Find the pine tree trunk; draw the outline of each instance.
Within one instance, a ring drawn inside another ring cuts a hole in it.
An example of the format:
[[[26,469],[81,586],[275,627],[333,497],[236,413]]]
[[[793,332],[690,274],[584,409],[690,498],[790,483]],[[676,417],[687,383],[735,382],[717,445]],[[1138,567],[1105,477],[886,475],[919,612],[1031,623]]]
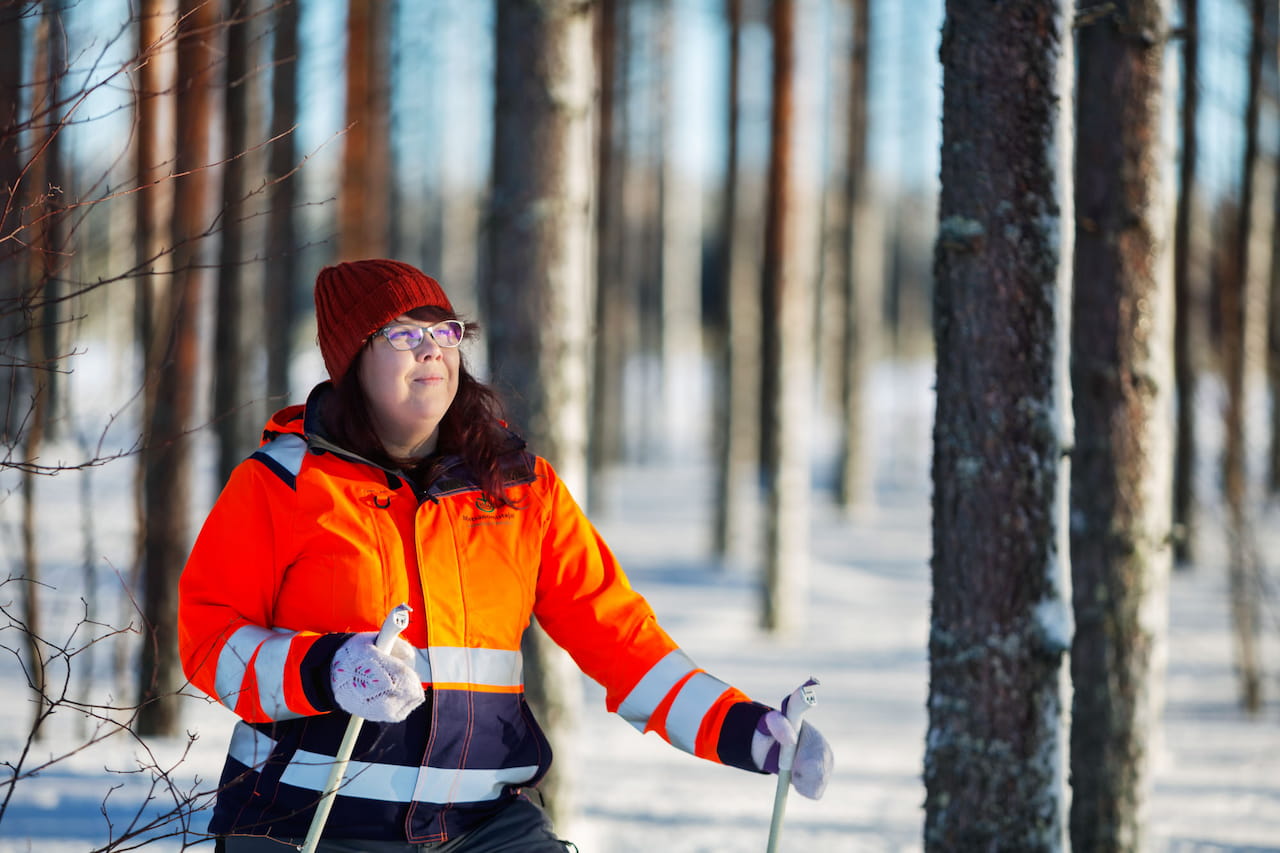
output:
[[[1171,539],[1173,370],[1171,360],[1173,305],[1167,203],[1173,170],[1161,137],[1171,98],[1165,87],[1164,41],[1135,39],[1128,32],[1164,33],[1170,20],[1166,0],[1129,0],[1118,5],[1117,15],[1129,24],[1123,30],[1107,17],[1079,29],[1075,274],[1072,379],[1076,440],[1072,459],[1071,548],[1076,628],[1070,661],[1074,694],[1071,736],[1072,800],[1070,826],[1073,850],[1141,851],[1149,847],[1147,806],[1151,791],[1151,752],[1160,721]]]
[[[661,119],[663,126],[661,165],[662,226],[661,269],[661,380],[662,446],[665,453],[684,460],[701,447],[701,417],[696,404],[704,398],[700,383],[703,353],[701,305],[702,251],[702,189],[696,173],[688,173],[679,156],[682,147],[687,145],[678,102],[681,67],[677,42],[678,14],[674,0],[661,0],[659,14],[661,18],[661,82],[664,92]]]
[[[743,17],[742,0],[726,0],[726,17],[730,36],[726,128],[727,152],[722,216],[724,333],[718,373],[724,378],[718,408],[718,475],[714,543],[715,553],[722,559],[746,556],[758,497],[757,471],[761,456],[759,402],[762,384],[756,360],[750,355],[758,350],[758,337],[761,326],[759,262],[754,253],[760,242],[751,226],[755,220],[745,197],[745,171],[741,163],[739,137],[740,93]]]
[[[933,470],[933,598],[930,637],[929,725],[924,767],[926,789],[924,843],[929,851],[978,850],[1057,851],[1066,847],[1065,720],[1067,693],[1063,656],[1070,644],[1069,577],[1067,573],[1065,452],[1069,443],[1066,355],[1073,222],[1071,168],[1072,3],[1058,0],[1022,0],[995,5],[982,0],[948,0],[942,38],[943,94],[940,218],[934,259],[937,366]]]
[[[1259,118],[1261,109],[1261,74],[1264,41],[1263,32],[1266,0],[1251,0],[1251,29],[1240,210],[1235,257],[1237,274],[1221,283],[1221,305],[1224,378],[1227,390],[1224,420],[1223,494],[1227,505],[1229,558],[1228,575],[1242,708],[1256,713],[1262,706],[1262,677],[1259,642],[1262,594],[1259,558],[1253,545],[1253,497],[1248,468],[1249,432],[1247,420],[1250,380],[1261,365],[1260,334],[1263,330],[1258,271],[1262,263],[1257,233],[1260,228],[1258,201]]]
[[[224,82],[224,151],[228,159],[222,165],[220,251],[214,306],[214,334],[212,415],[217,442],[215,496],[226,482],[235,466],[253,450],[248,440],[249,371],[248,342],[249,312],[245,312],[245,257],[249,156],[243,156],[248,147],[250,116],[249,20],[245,2],[234,2],[226,26],[226,78]]]
[[[1174,559],[1179,566],[1189,564],[1195,559],[1197,503],[1195,499],[1197,374],[1195,360],[1196,342],[1193,321],[1198,314],[1193,281],[1193,237],[1196,232],[1196,207],[1198,142],[1197,125],[1199,113],[1199,0],[1181,0],[1185,34],[1182,41],[1182,64],[1181,155],[1174,237],[1174,291],[1175,297],[1174,357],[1176,384],[1176,441],[1174,455],[1173,491]]]
[[[809,552],[808,518],[813,346],[812,286],[807,258],[816,257],[817,241],[810,245],[804,193],[810,189],[796,179],[797,115],[794,92],[796,6],[789,0],[777,0],[772,7],[771,25],[774,53],[771,145],[763,275],[764,296],[762,365],[764,369],[766,517],[764,555],[764,581],[761,624],[768,631],[783,634],[796,630],[803,619],[808,590]]]
[[[390,91],[391,3],[349,0],[346,107],[347,127],[344,138],[339,215],[339,261],[386,256],[390,243],[391,175],[390,112]]]
[[[211,175],[208,168],[214,105],[213,94],[218,16],[216,5],[202,0],[181,0],[177,51],[176,152],[173,224],[174,239],[172,288],[166,316],[157,315],[156,397],[143,455],[146,522],[144,548],[142,612],[147,624],[142,636],[137,731],[143,735],[172,735],[178,733],[178,691],[182,678],[177,652],[177,581],[191,544],[188,520],[192,477],[190,429],[194,410],[199,347],[199,321],[204,241],[200,237],[207,230]]]
[[[506,0],[497,6],[497,46],[493,172],[485,312],[494,382],[505,391],[513,424],[527,435],[532,449],[550,461],[573,493],[581,496],[586,484],[586,442],[592,273],[592,171],[590,109],[593,79],[590,9],[575,0]],[[538,629],[525,634],[525,689],[558,755],[558,762],[540,786],[560,834],[569,834],[577,810],[571,785],[577,709],[581,700],[581,675]]]
[[[167,314],[165,297],[169,289],[164,283],[170,268],[172,181],[162,180],[171,157],[171,133],[161,126],[162,99],[172,99],[172,43],[165,35],[172,22],[164,0],[143,0],[138,19],[139,57],[135,106],[136,125],[135,160],[137,191],[135,195],[135,268],[137,275],[134,318],[141,365],[143,430],[149,430],[155,416],[155,401],[160,359],[155,338],[158,317]],[[136,529],[135,558],[128,582],[131,591],[139,588],[146,558],[147,511],[146,460],[144,451],[136,467],[134,489]],[[115,672],[123,674],[117,688],[124,699],[137,687],[123,682],[125,677],[133,678],[134,665],[126,659],[128,643],[116,643]],[[130,624],[132,612],[122,611],[119,624]],[[121,607],[132,606],[132,596],[126,596]]]
[[[849,513],[873,498],[869,453],[863,434],[868,419],[865,409],[865,388],[879,348],[879,328],[882,316],[884,250],[880,211],[875,203],[867,157],[868,113],[870,86],[871,0],[851,0],[853,39],[849,59],[849,107],[845,197],[848,216],[843,233],[845,257],[843,265],[844,317],[840,371],[842,440],[837,492],[838,503]]]
[[[290,397],[289,370],[293,340],[298,321],[295,292],[298,279],[297,244],[295,217],[297,183],[293,173],[301,156],[295,126],[298,120],[298,50],[299,1],[276,4],[271,13],[274,21],[271,123],[270,137],[274,140],[269,149],[267,170],[270,183],[264,313],[267,332],[264,337],[267,355],[267,389],[270,405],[280,404]]]
[[[591,479],[587,497],[590,511],[600,509],[603,475],[623,457],[624,358],[628,348],[627,321],[631,293],[622,264],[624,246],[626,145],[627,131],[626,8],[615,0],[608,0],[597,5],[596,31],[600,98],[598,109],[596,232],[596,306],[591,405],[591,426],[588,438],[588,468]]]
[[[23,174],[20,159],[23,64],[26,52],[22,26],[23,8],[16,4],[0,5],[0,234],[11,234],[21,215],[21,200],[14,192]],[[0,241],[0,306],[5,306],[0,312],[0,443],[7,452],[16,448],[26,408],[23,404],[29,371],[20,366],[22,359],[20,345],[25,325],[22,312],[15,310],[24,293],[25,280],[19,271],[22,244],[15,240]]]

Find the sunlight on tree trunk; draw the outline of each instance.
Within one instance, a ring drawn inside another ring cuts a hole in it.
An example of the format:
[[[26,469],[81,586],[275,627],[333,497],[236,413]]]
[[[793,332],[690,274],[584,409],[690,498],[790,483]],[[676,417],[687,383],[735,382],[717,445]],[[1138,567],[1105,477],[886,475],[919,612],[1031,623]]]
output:
[[[594,262],[591,207],[592,175],[590,105],[593,85],[591,10],[575,0],[508,0],[498,5],[492,200],[489,219],[488,278],[483,292],[491,363],[496,385],[504,390],[513,425],[525,434],[533,450],[550,461],[574,495],[585,493],[588,405],[590,296]],[[573,788],[576,709],[581,705],[581,675],[564,653],[534,627],[525,639],[525,682],[530,700],[541,699],[535,709],[557,754],[556,764],[539,786],[561,834],[570,836],[578,810]]]
[[[1172,158],[1160,141],[1163,128],[1172,126],[1164,45],[1127,38],[1106,18],[1077,30],[1078,58],[1075,275],[1072,348],[1072,380],[1076,435],[1072,458],[1071,547],[1076,631],[1070,655],[1074,698],[1071,734],[1071,841],[1076,850],[1142,851],[1150,847],[1148,807],[1152,784],[1152,752],[1162,716],[1172,524],[1172,290],[1168,199],[1172,198]],[[1121,14],[1143,32],[1164,32],[1169,24],[1168,0],[1127,0]]]
[[[1028,0],[994,5],[984,0],[948,0],[941,49],[944,77],[940,215],[935,253],[936,412],[933,442],[933,596],[929,644],[929,723],[924,760],[926,851],[996,849],[1054,851],[1066,850],[1066,713],[1070,697],[1064,658],[1071,641],[1069,553],[1066,540],[1070,390],[1066,376],[1073,234],[1071,107],[1073,4],[1067,0]]]

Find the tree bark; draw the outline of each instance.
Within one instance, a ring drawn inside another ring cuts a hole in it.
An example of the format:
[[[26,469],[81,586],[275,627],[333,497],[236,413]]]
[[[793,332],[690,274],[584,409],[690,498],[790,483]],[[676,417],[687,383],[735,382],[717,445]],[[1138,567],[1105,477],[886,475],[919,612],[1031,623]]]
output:
[[[1072,462],[1071,545],[1076,630],[1070,659],[1074,696],[1071,737],[1071,841],[1076,850],[1137,851],[1147,849],[1152,743],[1160,722],[1171,535],[1172,439],[1170,430],[1173,396],[1171,242],[1166,224],[1173,169],[1162,134],[1171,98],[1165,88],[1165,40],[1141,35],[1165,33],[1170,19],[1166,0],[1126,0],[1110,15],[1079,29],[1075,273],[1072,376],[1076,439]]]
[[[168,287],[162,286],[171,267],[171,214],[173,181],[164,180],[172,155],[170,135],[161,125],[167,101],[172,101],[172,43],[166,33],[172,21],[164,0],[143,0],[138,19],[138,54],[135,112],[137,130],[134,154],[137,190],[135,197],[135,268],[138,278],[135,290],[134,318],[141,365],[143,431],[149,430],[155,416],[157,373],[161,361],[156,340],[157,317],[166,315]],[[135,470],[136,557],[130,575],[130,588],[136,590],[140,584],[146,556],[147,514],[146,456],[144,451]],[[125,658],[127,643],[117,643],[116,673],[131,673],[133,668]],[[125,684],[123,676],[117,689],[127,697],[137,684]],[[119,624],[128,624],[133,614],[125,610]]]
[[[598,108],[597,144],[596,261],[596,306],[591,403],[591,427],[588,438],[588,468],[591,481],[587,494],[589,508],[599,509],[604,473],[623,459],[623,421],[625,357],[632,344],[627,318],[631,311],[631,293],[622,263],[624,247],[627,116],[627,8],[617,0],[605,0],[597,5],[596,30],[600,98]]]
[[[484,293],[492,369],[496,384],[512,391],[508,396],[513,423],[525,432],[533,450],[550,460],[572,492],[581,495],[586,485],[586,435],[588,415],[589,333],[593,273],[591,115],[593,72],[590,9],[576,0],[506,0],[498,5],[492,198],[489,218],[488,277]],[[577,813],[571,786],[576,715],[581,695],[581,675],[538,629],[525,633],[525,690],[561,759],[541,786],[554,821],[566,832]]]
[[[1192,278],[1196,260],[1193,256],[1196,216],[1199,92],[1199,0],[1181,0],[1184,31],[1182,42],[1182,64],[1181,155],[1174,235],[1174,296],[1175,302],[1174,357],[1176,384],[1176,441],[1174,455],[1173,494],[1174,556],[1177,565],[1188,565],[1194,560],[1196,547],[1196,524],[1195,473],[1198,455],[1196,445],[1196,417],[1197,373],[1195,359],[1197,337],[1193,321],[1199,314],[1195,287]]]
[[[188,520],[192,473],[190,432],[194,409],[199,347],[199,318],[204,239],[208,228],[211,173],[208,167],[213,120],[218,16],[217,5],[203,0],[180,0],[177,54],[176,143],[173,226],[173,272],[167,315],[157,315],[158,345],[155,350],[156,399],[143,453],[146,522],[144,545],[142,612],[145,620],[138,687],[139,693],[138,733],[144,735],[175,735],[179,729],[178,690],[183,680],[177,654],[177,581],[191,544]]]
[[[1065,849],[1067,799],[1064,780],[1067,689],[1063,656],[1070,644],[1070,578],[1067,570],[1065,453],[1069,444],[1066,362],[1073,222],[1071,184],[1072,3],[1067,0],[1022,0],[994,5],[982,0],[948,0],[942,37],[943,93],[940,218],[935,253],[936,414],[933,443],[933,597],[930,636],[929,726],[923,771],[926,788],[924,842],[927,851],[973,850],[1050,851]]]
[[[808,591],[809,555],[810,428],[812,417],[813,322],[811,269],[806,261],[818,252],[804,208],[810,188],[796,179],[797,115],[795,100],[795,4],[788,0],[777,0],[772,7],[771,29],[774,55],[771,139],[763,266],[764,308],[760,348],[764,370],[766,514],[761,625],[768,631],[783,634],[796,630],[803,618]]]
[[[1259,559],[1253,543],[1253,502],[1248,469],[1249,428],[1247,423],[1249,380],[1262,365],[1260,334],[1263,330],[1258,271],[1262,263],[1257,232],[1261,225],[1256,203],[1258,199],[1259,122],[1266,0],[1251,0],[1250,47],[1248,57],[1248,93],[1245,118],[1245,147],[1242,170],[1238,232],[1235,247],[1236,274],[1221,282],[1222,362],[1227,395],[1224,413],[1223,493],[1227,508],[1228,574],[1241,707],[1256,713],[1262,706],[1262,676],[1259,641],[1262,595]]]
[[[300,159],[296,128],[298,117],[298,31],[301,0],[285,0],[275,5],[272,13],[274,20],[271,127],[270,136],[274,140],[269,149],[267,169],[270,182],[264,312],[266,322],[267,390],[270,404],[280,404],[290,397],[289,369],[293,342],[299,314],[295,294],[298,279],[296,210],[297,202],[297,183],[293,174]]]
[[[761,457],[759,400],[762,386],[758,364],[751,354],[758,352],[761,323],[759,258],[755,255],[761,241],[751,229],[755,219],[745,197],[746,172],[740,158],[740,132],[743,11],[742,0],[726,0],[729,57],[726,127],[726,162],[720,227],[723,259],[722,308],[725,325],[718,362],[722,378],[716,432],[718,439],[717,491],[714,542],[714,551],[722,560],[745,556],[759,494],[757,473]]]
[[[0,365],[0,413],[0,437],[6,450],[14,448],[18,443],[26,409],[23,403],[28,371],[20,367],[26,322],[20,309],[26,281],[19,271],[22,242],[8,237],[20,221],[22,204],[17,189],[22,173],[20,155],[23,122],[21,118],[23,68],[27,45],[23,36],[23,8],[16,4],[0,5]]]
[[[390,3],[349,0],[346,107],[348,125],[344,139],[339,216],[339,260],[386,256],[390,243],[391,177],[390,110]]]
[[[214,331],[212,416],[217,440],[215,488],[219,492],[233,470],[257,444],[249,444],[249,435],[261,423],[250,426],[248,409],[250,356],[247,350],[251,341],[261,340],[261,334],[249,334],[252,319],[259,319],[258,312],[246,312],[245,250],[248,185],[250,158],[245,153],[248,149],[250,114],[249,9],[244,1],[233,2],[226,25],[226,71],[224,109],[224,150],[226,159],[222,166],[220,250],[214,305]]]
[[[872,499],[872,474],[864,432],[867,421],[865,409],[866,385],[879,348],[879,328],[882,318],[884,251],[881,212],[875,205],[867,154],[870,84],[871,0],[851,0],[853,34],[849,62],[849,104],[845,194],[846,219],[843,231],[843,326],[840,374],[842,426],[837,499],[848,514]]]

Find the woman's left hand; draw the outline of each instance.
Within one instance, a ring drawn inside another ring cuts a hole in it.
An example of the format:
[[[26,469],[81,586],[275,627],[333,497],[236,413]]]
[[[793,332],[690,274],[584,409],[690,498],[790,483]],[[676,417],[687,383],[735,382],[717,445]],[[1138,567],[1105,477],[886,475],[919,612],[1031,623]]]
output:
[[[827,741],[815,727],[803,720],[798,734],[792,723],[778,710],[770,710],[761,719],[753,736],[751,751],[753,760],[759,769],[768,773],[777,773],[779,769],[779,756],[784,746],[795,748],[791,771],[791,782],[796,791],[807,798],[817,800],[823,795],[833,769],[833,754]]]

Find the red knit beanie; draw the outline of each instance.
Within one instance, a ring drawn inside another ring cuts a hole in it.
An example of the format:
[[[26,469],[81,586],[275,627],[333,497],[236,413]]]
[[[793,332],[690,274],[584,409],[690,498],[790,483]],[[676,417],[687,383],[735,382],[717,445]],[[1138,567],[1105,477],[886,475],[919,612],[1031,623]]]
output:
[[[319,347],[331,379],[336,383],[342,378],[366,340],[380,328],[398,316],[419,307],[437,307],[452,313],[452,306],[438,282],[414,267],[398,261],[383,259],[369,259],[341,263],[323,268],[317,277],[314,293]]]

